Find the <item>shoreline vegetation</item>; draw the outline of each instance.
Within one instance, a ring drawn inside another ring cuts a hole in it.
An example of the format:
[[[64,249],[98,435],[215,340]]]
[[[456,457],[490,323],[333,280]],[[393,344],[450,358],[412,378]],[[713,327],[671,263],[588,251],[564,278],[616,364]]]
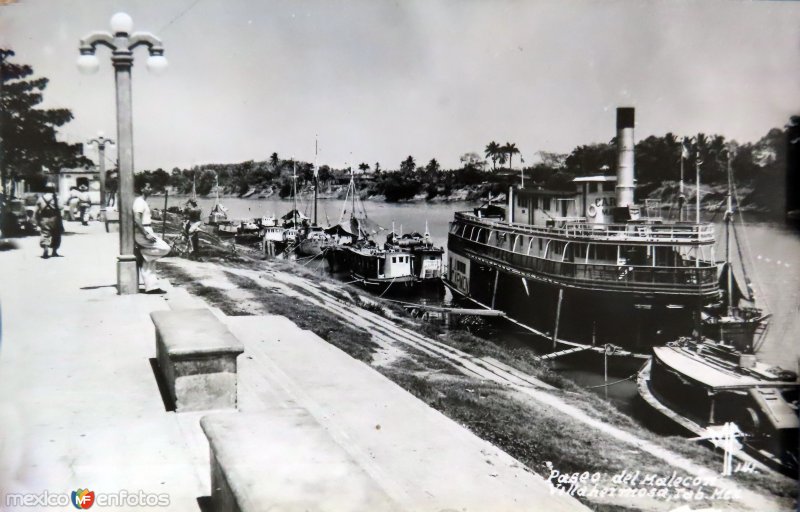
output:
[[[524,174],[525,187],[575,191],[573,179],[578,176],[615,173],[617,164],[616,139],[606,142],[578,146],[569,153],[536,152],[534,164],[525,164],[515,144],[498,145],[495,141],[487,145],[483,154],[473,152],[462,154],[459,168],[444,169],[435,158],[422,166],[410,155],[395,168],[384,169],[379,162],[372,164],[363,162],[356,167],[334,168],[324,164],[315,169],[313,163],[283,159],[275,152],[266,160],[224,164],[214,163],[182,168],[146,170],[135,174],[135,180],[148,180],[158,194],[169,189],[170,195],[195,194],[205,197],[234,197],[251,199],[291,197],[295,179],[299,195],[312,196],[316,177],[321,199],[343,199],[353,170],[359,196],[366,200],[393,202],[424,201],[440,202],[475,201],[504,197],[510,187],[519,185]],[[698,134],[685,139],[669,133],[640,140],[635,147],[635,163],[637,178],[637,201],[657,200],[662,209],[677,208],[680,171],[682,162],[687,209],[694,210],[696,169],[699,163],[701,182],[701,208],[706,211],[720,209],[727,193],[727,167],[729,159],[734,175],[734,187],[739,209],[781,217],[786,213],[788,172],[787,141],[791,126],[771,130],[755,143],[738,144],[719,135]]]
[[[548,479],[552,467],[563,473],[599,472],[609,475],[634,470],[665,475],[690,475],[677,459],[687,460],[717,475],[722,465],[721,453],[676,436],[663,437],[653,433],[593,393],[578,386],[523,349],[508,349],[459,329],[448,329],[410,317],[397,303],[370,295],[357,287],[335,280],[309,265],[277,260],[262,260],[244,251],[233,255],[221,248],[204,247],[204,263],[169,257],[159,267],[162,276],[229,315],[281,314],[384,375],[430,406],[512,455],[530,470]],[[798,498],[795,482],[778,474],[739,473],[726,483],[773,500],[773,505],[790,510]],[[594,510],[609,511],[648,510],[670,510],[681,504],[653,499],[635,500],[575,496]],[[514,385],[501,377],[509,374],[502,367],[532,383],[531,389]],[[591,424],[598,421],[617,432],[625,441]],[[659,449],[674,454],[674,460],[653,455]],[[751,511],[754,506],[745,496],[738,501]],[[708,499],[695,502],[709,506],[721,504]]]

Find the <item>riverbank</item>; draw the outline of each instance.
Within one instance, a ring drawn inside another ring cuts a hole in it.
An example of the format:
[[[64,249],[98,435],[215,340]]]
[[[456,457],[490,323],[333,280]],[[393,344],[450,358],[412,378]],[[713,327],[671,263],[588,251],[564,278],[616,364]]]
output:
[[[266,262],[239,256],[235,262],[222,259],[202,263],[171,259],[161,270],[175,283],[231,315],[282,314],[397,383],[415,396],[516,458],[530,470],[547,477],[555,474],[598,474],[605,484],[631,492],[645,490],[645,495],[631,502],[630,496],[577,496],[595,510],[670,510],[685,502],[679,496],[670,501],[647,495],[648,488],[637,485],[618,485],[610,480],[624,472],[638,471],[642,474],[691,476],[718,474],[722,464],[720,455],[681,438],[656,436],[608,404],[551,371],[524,350],[512,351],[462,332],[445,332],[405,316],[394,304],[367,295],[360,289],[331,280],[313,271],[313,266],[274,261]],[[745,473],[704,488],[703,500],[689,502],[746,510],[791,510],[796,496],[795,483],[777,475]],[[728,497],[724,501],[710,499],[712,486]],[[561,482],[565,492],[572,487]]]

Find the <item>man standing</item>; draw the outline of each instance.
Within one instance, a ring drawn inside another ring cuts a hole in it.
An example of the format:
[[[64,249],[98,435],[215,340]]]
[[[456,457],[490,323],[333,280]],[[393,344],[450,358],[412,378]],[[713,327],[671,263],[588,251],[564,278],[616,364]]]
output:
[[[194,198],[190,198],[186,203],[183,210],[184,218],[183,228],[185,233],[191,244],[191,254],[194,259],[199,259],[200,255],[199,246],[199,232],[202,225],[202,219],[201,221],[202,211]]]
[[[165,292],[160,288],[159,281],[155,273],[155,262],[169,253],[171,247],[163,240],[156,236],[151,226],[152,221],[150,209],[146,199],[152,192],[149,183],[145,182],[135,187],[137,196],[133,203],[134,231],[135,243],[143,258],[143,262],[140,271],[141,279],[145,287],[145,293],[157,294]]]
[[[48,249],[52,249],[52,257],[59,257],[61,256],[57,251],[60,246],[63,229],[63,223],[54,184],[49,182],[45,185],[45,193],[40,196],[37,201],[35,217],[41,231],[40,246],[43,250],[42,258],[49,259]]]
[[[87,186],[82,184],[79,188],[78,199],[78,204],[80,215],[81,224],[85,226],[88,225],[87,218],[88,212],[91,206],[91,201]]]

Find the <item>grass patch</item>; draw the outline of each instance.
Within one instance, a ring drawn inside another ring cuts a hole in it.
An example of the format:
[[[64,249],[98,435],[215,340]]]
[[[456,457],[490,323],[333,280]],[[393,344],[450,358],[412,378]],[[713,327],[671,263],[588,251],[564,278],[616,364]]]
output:
[[[225,292],[216,288],[204,285],[199,283],[188,273],[176,266],[167,262],[165,262],[158,266],[158,271],[161,276],[167,278],[175,286],[185,286],[189,292],[196,296],[200,297],[213,306],[218,308],[229,316],[247,316],[252,315],[252,313],[240,307],[237,301],[233,300],[225,294]]]
[[[253,279],[229,272],[225,273],[229,280],[240,288],[249,290],[253,295],[253,300],[264,306],[270,313],[287,317],[300,327],[311,331],[321,338],[347,353],[351,356],[368,364],[373,361],[373,354],[379,349],[379,345],[372,341],[372,335],[366,331],[347,324],[336,315],[322,308],[303,300],[295,300],[287,299],[286,295],[261,286]]]
[[[549,461],[562,472],[600,471],[610,475],[626,469],[668,475],[675,469],[670,464],[645,453],[631,445],[614,439],[523,394],[501,386],[464,376],[449,363],[410,347],[403,347],[407,355],[377,370],[431,406],[468,428],[478,436],[496,445],[539,473],[548,474],[544,463]],[[612,405],[557,373],[526,349],[509,349],[463,331],[439,332],[438,326],[410,319],[401,306],[375,297],[375,304],[395,306],[404,317],[402,321],[440,342],[461,350],[475,357],[491,357],[556,387],[559,397],[581,409],[588,415],[681,455],[716,472],[721,469],[721,457],[705,447],[694,444],[681,437],[664,437],[651,432]],[[252,279],[227,273],[233,283],[252,292],[256,301],[264,305],[270,312],[286,316],[357,359],[371,364],[378,346],[367,331],[349,326],[338,316],[308,302],[318,300],[300,286],[289,286],[309,300],[287,300],[285,294],[261,287]],[[796,484],[788,479],[770,474],[736,474],[733,481],[754,490],[791,500],[797,497]],[[358,292],[349,292],[346,285],[289,262],[271,262],[267,264],[317,281],[324,278],[340,289],[339,293],[325,287],[324,292],[348,304],[357,305]],[[586,501],[594,510],[613,511],[638,509]],[[264,262],[251,262],[240,266],[263,268]]]

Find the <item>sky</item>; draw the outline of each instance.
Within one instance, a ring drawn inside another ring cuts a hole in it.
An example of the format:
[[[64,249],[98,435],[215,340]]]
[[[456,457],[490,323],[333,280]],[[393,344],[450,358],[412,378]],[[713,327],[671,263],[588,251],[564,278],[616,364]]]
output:
[[[410,154],[421,165],[435,157],[445,168],[458,167],[461,154],[482,151],[490,141],[515,143],[529,164],[538,151],[569,152],[575,145],[607,141],[614,136],[616,106],[636,107],[636,140],[670,131],[677,134],[718,133],[742,142],[754,141],[800,112],[800,2],[741,1],[547,0],[276,0],[272,1],[238,0],[0,0],[0,46],[15,50],[15,62],[32,64],[36,75],[50,78],[43,106],[71,108],[76,118],[61,130],[61,139],[77,143],[103,133],[116,139],[114,76],[108,49],[99,48],[100,72],[86,76],[77,71],[78,41],[91,31],[108,30],[110,16],[124,10],[134,19],[134,31],[148,31],[162,39],[170,66],[160,77],[146,71],[146,49],[137,49],[133,75],[134,146],[136,170],[268,159],[272,153],[314,162],[315,139],[319,140],[319,163],[337,167],[364,162],[391,170]],[[96,148],[86,146],[86,155],[96,160]]]

